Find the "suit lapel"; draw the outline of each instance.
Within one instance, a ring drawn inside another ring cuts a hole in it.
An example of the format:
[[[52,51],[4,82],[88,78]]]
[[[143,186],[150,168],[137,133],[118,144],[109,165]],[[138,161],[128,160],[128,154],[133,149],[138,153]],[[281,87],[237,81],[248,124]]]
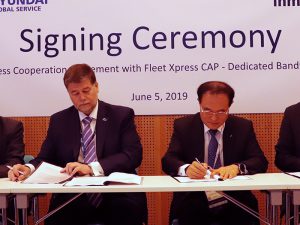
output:
[[[80,123],[81,123],[77,109],[74,107],[71,112],[70,119],[71,122],[68,124],[70,125],[69,130],[72,135],[74,141],[70,143],[73,143],[73,157],[74,161],[77,161],[78,159],[79,153],[81,146],[81,127]],[[73,122],[73,121],[77,121],[78,122]]]
[[[196,154],[192,157],[197,157],[199,160],[203,162],[204,160],[204,127],[203,123],[200,118],[200,114],[198,113],[194,115],[192,126],[193,126],[192,129],[192,143],[189,145],[193,148],[195,148],[194,151]]]
[[[3,132],[3,126],[4,126],[2,117],[0,115],[0,154],[1,156],[3,152],[2,152],[4,149],[4,143],[3,143],[5,138]],[[3,160],[1,159],[0,159],[1,162]]]
[[[105,103],[101,101],[98,101],[98,109],[96,125],[96,151],[98,159],[99,159],[102,157],[103,151],[104,141],[105,139],[107,126],[109,122],[109,118],[107,114],[107,107]]]
[[[230,160],[229,159],[231,155],[230,153],[231,153],[234,146],[234,137],[235,139],[233,132],[233,128],[232,119],[230,115],[225,123],[225,127],[223,135],[223,149],[224,165],[228,165]]]

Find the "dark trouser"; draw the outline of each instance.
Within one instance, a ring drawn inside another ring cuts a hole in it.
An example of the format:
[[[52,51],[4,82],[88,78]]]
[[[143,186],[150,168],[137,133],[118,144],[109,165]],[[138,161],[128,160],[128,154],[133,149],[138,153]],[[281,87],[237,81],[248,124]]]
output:
[[[147,202],[145,193],[107,193],[103,195],[103,199],[99,207],[96,208],[90,205],[86,194],[84,194],[51,216],[45,221],[45,225],[84,225],[100,223],[106,225],[141,225],[145,222],[147,222]],[[62,204],[73,196],[73,194],[54,194],[51,200],[49,210],[51,210]]]
[[[210,221],[208,203],[206,196],[203,192],[175,192],[173,195],[173,199],[171,204],[170,213],[170,225],[174,219],[178,219],[179,225],[194,225],[198,224],[205,225],[210,225]]]
[[[173,219],[178,219],[179,225],[212,225],[216,224],[221,225],[258,225],[259,223],[258,219],[257,219],[239,207],[230,202],[224,205],[211,209],[208,208],[208,202],[206,196],[204,192],[187,192],[185,193],[174,193],[174,197],[171,205],[170,220],[170,224],[172,224]],[[240,191],[236,192],[225,192],[254,210],[258,211],[258,207],[257,200],[251,192],[247,191]]]

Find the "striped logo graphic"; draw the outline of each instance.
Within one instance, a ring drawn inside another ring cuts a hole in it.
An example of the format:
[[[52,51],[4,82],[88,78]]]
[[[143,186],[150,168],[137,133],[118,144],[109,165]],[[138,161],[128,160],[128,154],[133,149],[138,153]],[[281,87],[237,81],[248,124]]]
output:
[[[281,7],[296,6],[300,6],[300,0],[274,0],[274,6],[277,7]]]

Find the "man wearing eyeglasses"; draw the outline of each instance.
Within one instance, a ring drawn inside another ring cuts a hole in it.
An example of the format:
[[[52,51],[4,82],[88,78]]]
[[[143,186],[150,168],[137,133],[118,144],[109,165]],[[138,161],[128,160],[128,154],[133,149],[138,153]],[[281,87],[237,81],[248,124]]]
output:
[[[222,179],[228,179],[239,175],[260,173],[266,171],[268,163],[257,141],[251,121],[228,114],[234,97],[235,93],[231,86],[223,82],[217,81],[210,81],[200,85],[197,91],[200,109],[199,113],[175,120],[173,133],[169,147],[165,155],[162,160],[162,166],[164,171],[171,176],[187,176],[194,179],[203,179],[208,176],[218,175]],[[176,220],[179,225],[186,225],[201,224],[214,225],[218,224],[225,225],[253,225],[259,224],[258,220],[237,206],[227,201],[216,193],[194,192],[178,192],[174,193],[170,211],[170,224]],[[249,191],[233,191],[226,193],[252,209],[258,212],[258,206],[257,201],[253,194]]]

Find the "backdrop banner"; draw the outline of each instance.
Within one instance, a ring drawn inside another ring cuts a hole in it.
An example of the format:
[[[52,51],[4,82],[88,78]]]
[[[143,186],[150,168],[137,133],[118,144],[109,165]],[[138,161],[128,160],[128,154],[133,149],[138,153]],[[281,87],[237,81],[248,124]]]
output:
[[[63,84],[63,74],[69,66],[76,63],[87,63],[94,69],[100,86],[99,98],[110,103],[132,107],[138,115],[185,114],[190,114],[199,111],[196,90],[201,83],[211,80],[220,80],[229,83],[237,92],[230,112],[237,113],[273,113],[282,112],[288,106],[300,101],[300,31],[300,0],[229,0],[225,1],[195,0],[110,1],[88,0],[0,0],[0,18],[1,24],[0,47],[0,116],[48,116],[71,105],[67,92]]]

